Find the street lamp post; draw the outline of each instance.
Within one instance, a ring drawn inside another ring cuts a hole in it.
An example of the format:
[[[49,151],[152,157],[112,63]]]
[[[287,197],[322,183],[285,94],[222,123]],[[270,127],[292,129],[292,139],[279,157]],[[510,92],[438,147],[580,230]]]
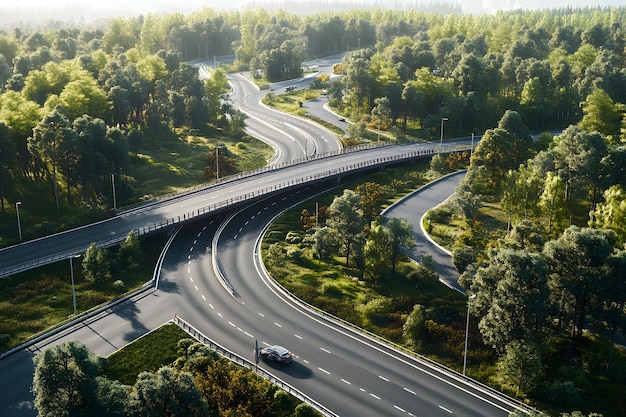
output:
[[[464,351],[463,372],[464,377],[466,373],[467,357],[468,343],[469,321],[470,316],[469,307],[469,300],[475,299],[476,295],[477,294],[472,294],[474,295],[469,296],[468,300],[467,313],[466,323],[465,340]]]
[[[219,180],[219,146],[216,146],[216,180]]]
[[[22,235],[20,218],[19,211],[19,207],[21,204],[21,202],[16,202],[15,204],[17,217],[17,221],[19,238],[20,242],[22,239]]]
[[[114,211],[118,210],[117,209],[116,202],[116,198],[115,181],[115,173],[111,174],[112,186],[113,195],[113,199]]]
[[[471,136],[471,142],[470,155],[470,159],[471,157],[473,152],[474,140],[474,133],[472,133]]]
[[[75,255],[77,256],[70,256],[69,259],[70,266],[71,280],[72,291],[73,305],[74,315],[76,315],[77,311],[76,299],[75,286],[74,276],[73,265],[73,258],[77,258],[81,256],[79,255]]]
[[[447,117],[442,117],[441,121],[440,136],[440,145],[441,147],[443,142],[444,126],[444,122],[449,120],[448,119]]]

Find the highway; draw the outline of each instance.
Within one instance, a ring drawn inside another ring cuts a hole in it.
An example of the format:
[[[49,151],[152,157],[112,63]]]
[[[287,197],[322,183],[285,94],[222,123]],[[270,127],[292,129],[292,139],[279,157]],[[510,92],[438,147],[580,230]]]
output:
[[[465,384],[460,376],[416,360],[299,305],[280,291],[265,275],[257,257],[259,239],[267,223],[282,210],[328,187],[326,179],[397,160],[439,151],[438,144],[411,144],[371,149],[317,159],[221,184],[119,215],[113,219],[63,234],[0,251],[0,264],[5,265],[29,262],[29,253],[67,254],[84,247],[98,235],[100,242],[167,220],[166,227],[184,226],[175,236],[165,258],[158,288],[149,290],[84,321],[67,330],[0,361],[0,390],[3,394],[0,406],[3,416],[28,416],[36,414],[32,408],[32,398],[24,390],[32,376],[32,356],[45,347],[66,340],[81,340],[97,354],[107,355],[178,314],[234,352],[251,359],[255,340],[264,345],[278,343],[286,345],[297,357],[289,367],[275,367],[262,361],[260,365],[332,410],[336,415],[391,416],[399,415],[440,416],[505,416],[515,407],[505,399],[486,394],[475,384]],[[225,279],[233,290],[234,296],[219,282],[212,267],[217,256]]]

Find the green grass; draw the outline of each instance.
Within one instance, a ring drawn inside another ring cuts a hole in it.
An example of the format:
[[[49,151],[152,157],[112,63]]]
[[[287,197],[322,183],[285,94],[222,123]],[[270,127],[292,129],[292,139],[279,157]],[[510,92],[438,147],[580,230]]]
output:
[[[177,344],[179,340],[191,337],[177,325],[169,323],[155,330],[136,340],[108,357],[104,372],[104,376],[112,380],[117,380],[126,385],[134,385],[139,374],[144,371],[155,372],[160,368],[172,364],[179,356]]]
[[[9,335],[9,341],[0,347],[0,351],[5,351],[22,343],[32,336],[61,323],[73,316],[73,306],[69,260],[59,262],[0,279],[0,334]],[[107,282],[101,283],[86,281],[82,275],[81,258],[73,260],[77,307],[79,313],[115,299],[139,287],[151,279],[158,256],[162,250],[163,242],[159,236],[155,236],[141,240],[142,255],[136,268],[127,268]],[[124,288],[117,288],[112,283],[117,280],[123,280]]]

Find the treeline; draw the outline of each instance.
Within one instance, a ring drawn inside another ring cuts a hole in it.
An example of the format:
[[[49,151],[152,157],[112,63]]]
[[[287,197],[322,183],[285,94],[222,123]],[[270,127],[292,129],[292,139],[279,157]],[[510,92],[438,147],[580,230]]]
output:
[[[162,367],[154,372],[141,372],[132,386],[107,378],[104,374],[106,359],[97,356],[80,342],[70,341],[47,349],[35,357],[35,370],[33,382],[35,405],[40,415],[52,417],[75,416],[157,416],[204,417],[208,416],[267,417],[293,416],[298,417],[315,417],[320,415],[307,404],[299,404],[291,395],[246,369],[238,367],[193,339],[183,339],[178,342],[179,357],[172,365]]]
[[[373,128],[392,129],[398,137],[406,134],[426,138],[438,137],[442,130],[449,136],[469,135],[494,126],[505,111],[510,109],[518,112],[533,131],[576,124],[590,109],[596,95],[604,95],[601,104],[606,111],[596,123],[589,123],[589,128],[600,131],[617,143],[625,137],[620,130],[620,121],[624,126],[624,107],[619,103],[626,103],[626,91],[624,18],[616,9],[590,11],[559,10],[553,11],[505,13],[493,17],[450,16],[437,21],[433,18],[387,26],[387,31],[377,26],[375,47],[366,47],[347,55],[339,71],[345,76],[328,89],[335,105],[355,121],[363,120]]]

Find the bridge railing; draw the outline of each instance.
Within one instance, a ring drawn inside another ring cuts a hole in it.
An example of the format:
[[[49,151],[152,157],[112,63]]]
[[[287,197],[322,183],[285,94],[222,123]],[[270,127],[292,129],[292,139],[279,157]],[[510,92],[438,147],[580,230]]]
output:
[[[282,389],[298,399],[309,404],[312,407],[325,416],[334,417],[339,417],[335,413],[297,389],[269,372],[259,367],[254,363],[225,348],[205,335],[189,323],[177,315],[175,315],[173,321],[177,325],[184,331],[197,340],[217,353],[235,363],[241,366],[251,370],[272,383],[278,386]]]
[[[213,212],[238,204],[265,196],[279,191],[309,183],[329,179],[333,177],[368,169],[377,166],[405,161],[416,158],[432,156],[434,154],[456,152],[470,149],[470,145],[448,145],[436,148],[412,150],[402,153],[359,162],[276,184],[209,205],[186,213],[133,229],[136,237],[159,232],[177,225],[192,221]],[[378,147],[388,146],[389,144],[381,142],[380,144],[365,145],[329,153],[325,155],[315,156],[279,165],[266,167],[229,177],[214,183],[198,185],[182,192],[160,197],[159,201],[173,198],[203,190],[222,184],[235,181],[265,172],[272,171],[306,162],[315,159],[319,159],[338,154],[347,153]],[[84,250],[76,250],[37,259],[26,263],[15,265],[0,269],[0,278],[30,269],[66,259],[84,252]],[[127,235],[120,235],[104,241],[95,241],[97,247],[109,247],[121,243]],[[129,207],[123,211],[135,210],[155,202]]]

